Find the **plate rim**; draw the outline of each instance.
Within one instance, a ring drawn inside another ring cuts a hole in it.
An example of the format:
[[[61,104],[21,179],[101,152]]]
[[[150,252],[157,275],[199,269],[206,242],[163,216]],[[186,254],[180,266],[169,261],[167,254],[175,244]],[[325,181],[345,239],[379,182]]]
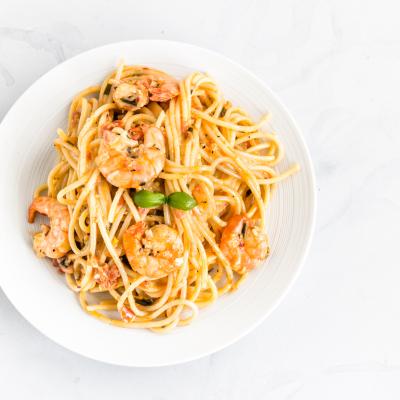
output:
[[[73,62],[78,58],[117,46],[131,45],[135,43],[151,43],[155,45],[168,45],[189,47],[195,50],[199,50],[230,64],[253,79],[283,111],[287,120],[292,126],[302,147],[302,151],[309,168],[311,188],[310,199],[310,221],[304,246],[294,272],[289,278],[285,288],[276,298],[268,310],[260,316],[255,318],[253,323],[249,325],[231,339],[220,345],[212,346],[207,350],[195,355],[183,356],[170,362],[148,363],[135,363],[135,359],[130,363],[112,361],[76,350],[69,347],[57,339],[52,337],[44,331],[12,301],[12,295],[2,282],[2,276],[0,272],[0,287],[14,308],[30,325],[47,338],[61,347],[81,356],[110,365],[116,365],[130,367],[161,367],[181,364],[196,360],[217,352],[237,342],[259,326],[281,303],[295,283],[303,268],[306,258],[309,253],[315,232],[317,205],[316,177],[313,162],[304,136],[298,124],[291,113],[275,92],[259,77],[255,73],[243,66],[238,62],[221,53],[207,48],[182,41],[159,39],[138,39],[113,42],[83,51],[67,59],[51,68],[29,85],[11,106],[0,122],[0,133],[14,111],[23,100],[35,86],[46,80],[47,76]],[[6,236],[3,229],[1,236]]]

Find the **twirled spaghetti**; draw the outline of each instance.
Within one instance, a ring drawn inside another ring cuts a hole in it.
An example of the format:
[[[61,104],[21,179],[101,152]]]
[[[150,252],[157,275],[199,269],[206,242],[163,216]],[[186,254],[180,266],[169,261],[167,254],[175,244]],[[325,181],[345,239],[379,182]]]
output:
[[[54,143],[60,159],[49,174],[47,183],[37,188],[28,218],[33,223],[35,212],[48,215],[51,223],[34,236],[34,247],[39,256],[48,256],[65,275],[68,286],[79,295],[81,305],[86,312],[99,319],[117,326],[143,328],[164,332],[191,322],[201,307],[214,302],[219,296],[236,288],[252,268],[268,255],[268,242],[265,234],[266,222],[265,213],[275,184],[298,170],[298,164],[279,176],[274,168],[283,158],[283,149],[275,134],[261,130],[265,117],[256,125],[243,110],[224,100],[216,83],[207,75],[195,71],[180,83],[162,72],[144,67],[119,65],[100,85],[87,88],[74,98],[70,106],[68,130],[57,129],[58,137]],[[168,203],[148,208],[139,208],[132,198],[142,189],[166,195],[183,192],[197,200],[197,206],[187,211],[178,210]]]

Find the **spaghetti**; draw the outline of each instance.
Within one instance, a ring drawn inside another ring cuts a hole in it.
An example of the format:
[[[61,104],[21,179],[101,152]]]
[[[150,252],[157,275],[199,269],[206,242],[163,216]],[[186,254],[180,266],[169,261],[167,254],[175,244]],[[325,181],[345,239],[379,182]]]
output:
[[[65,275],[68,286],[79,295],[80,304],[87,313],[103,321],[122,327],[148,328],[157,332],[166,332],[179,325],[189,324],[195,317],[199,308],[212,303],[221,295],[235,289],[246,277],[250,270],[268,256],[269,248],[266,233],[266,211],[274,186],[282,179],[291,175],[299,169],[297,164],[281,175],[273,169],[283,158],[283,148],[275,135],[261,129],[266,117],[256,125],[243,110],[224,100],[216,83],[207,75],[196,71],[180,82],[160,71],[144,67],[119,65],[100,85],[87,88],[74,98],[70,107],[68,130],[58,129],[54,144],[60,159],[49,174],[47,182],[36,189],[29,213],[29,221],[33,222],[36,212],[48,215],[51,226],[42,225],[42,232],[35,234],[33,245],[38,255],[49,257]],[[141,190],[141,202],[150,201],[148,208],[139,207],[134,197]],[[192,207],[180,209],[179,203],[182,192]]]

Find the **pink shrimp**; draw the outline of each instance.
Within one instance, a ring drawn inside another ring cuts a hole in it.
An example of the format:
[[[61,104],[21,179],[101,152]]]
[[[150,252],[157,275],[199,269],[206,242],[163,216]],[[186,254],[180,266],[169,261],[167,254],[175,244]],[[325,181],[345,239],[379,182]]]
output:
[[[220,248],[228,260],[231,264],[233,270],[242,273],[247,272],[256,267],[258,263],[267,257],[269,253],[268,237],[256,226],[255,221],[250,219],[243,215],[234,215],[229,220],[227,225],[223,231],[220,243]]]
[[[50,197],[42,196],[34,199],[29,208],[28,215],[28,223],[34,223],[36,212],[49,216],[50,225],[41,225],[42,232],[40,232],[34,235],[33,246],[36,252],[39,257],[48,257],[54,259],[62,257],[71,249],[68,237],[68,228],[70,220],[70,216],[67,206],[61,204],[55,199]]]
[[[168,101],[179,94],[179,84],[177,80],[165,73],[149,68],[138,66],[134,68],[133,74],[126,77],[118,81],[113,82],[116,86],[113,95],[113,99],[119,108],[127,110],[134,111],[146,105],[149,101],[162,102]]]
[[[142,221],[131,226],[125,232],[123,236],[123,246],[129,262],[133,270],[142,275],[152,278],[162,278],[182,266],[184,261],[183,256],[184,250],[181,238],[176,230],[167,225],[161,224],[148,228],[145,223]]]
[[[165,161],[165,140],[162,131],[158,128],[154,126],[143,128],[143,143],[141,144],[136,140],[130,139],[130,133],[122,129],[119,121],[115,121],[101,130],[103,134],[103,139],[100,146],[96,162],[102,174],[110,184],[122,188],[136,188],[155,179],[163,169]],[[139,132],[133,132],[139,140],[140,137]],[[121,132],[126,134],[121,136]]]

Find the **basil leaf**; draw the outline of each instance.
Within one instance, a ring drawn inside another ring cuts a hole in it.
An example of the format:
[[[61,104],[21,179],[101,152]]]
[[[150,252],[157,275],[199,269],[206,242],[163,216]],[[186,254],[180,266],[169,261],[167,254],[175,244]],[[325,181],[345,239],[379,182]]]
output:
[[[167,202],[171,207],[182,210],[187,211],[193,209],[197,204],[196,200],[188,194],[184,192],[174,192],[168,196]]]
[[[136,191],[133,197],[134,203],[138,206],[142,208],[150,208],[159,206],[165,204],[166,200],[166,196],[162,193],[157,192],[153,192],[145,190],[141,190],[137,192]]]

